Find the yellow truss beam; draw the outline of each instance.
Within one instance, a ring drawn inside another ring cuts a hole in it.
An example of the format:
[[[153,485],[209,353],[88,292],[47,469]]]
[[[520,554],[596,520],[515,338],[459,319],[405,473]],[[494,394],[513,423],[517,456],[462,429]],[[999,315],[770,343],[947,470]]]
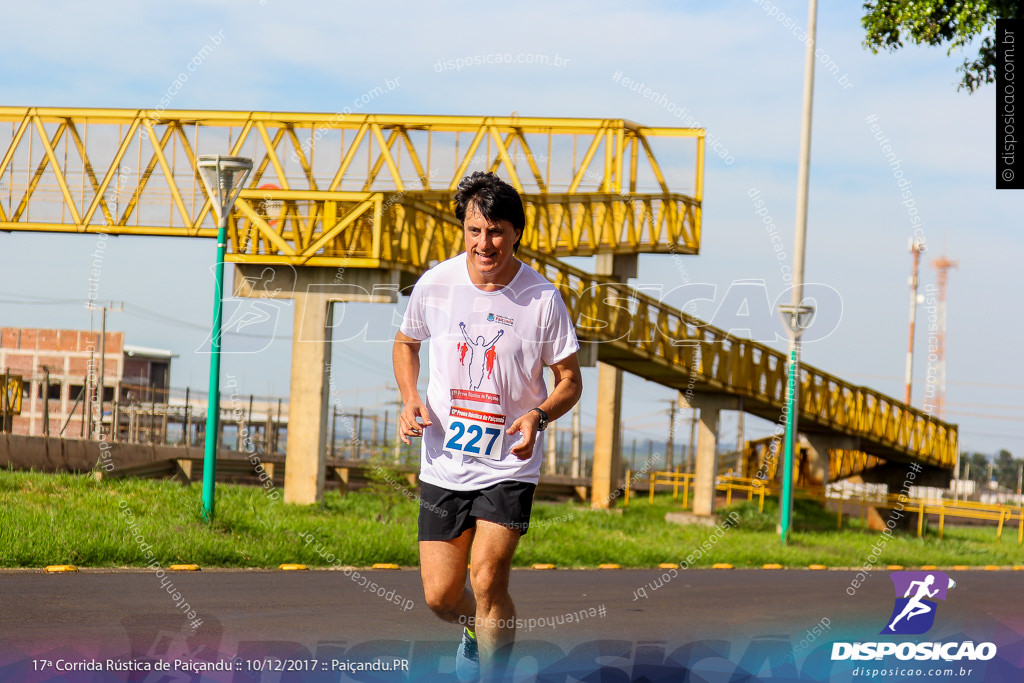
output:
[[[555,256],[646,253],[697,254],[700,241],[699,206],[685,195],[631,195],[625,203],[619,195],[603,193],[549,194],[523,194],[527,221],[522,244]],[[248,189],[242,191],[232,222],[256,223],[267,240],[256,245],[229,240],[229,260],[252,262],[262,257],[295,257],[294,264],[341,266],[344,253],[354,251],[371,257],[375,244],[372,231],[359,231],[356,238],[347,237],[341,245],[333,242],[340,232],[325,220],[325,210],[346,213],[358,209],[365,201],[380,201],[386,208],[381,218],[396,241],[416,238],[414,221],[406,220],[406,213],[431,207],[436,212],[451,214],[451,192],[324,192],[304,190]],[[178,193],[172,195],[177,214],[185,218],[183,227],[130,224],[126,211],[116,222],[85,224],[80,222],[36,221],[29,223],[0,220],[0,229],[58,232],[215,237],[216,227],[202,224],[210,209],[204,197],[193,203],[196,216],[187,211],[185,197]],[[111,222],[111,204],[99,194],[88,208],[88,216],[95,215],[98,207]],[[129,210],[134,211],[141,201],[136,193],[129,199]],[[266,206],[275,206],[273,216],[266,213]]]
[[[288,204],[290,238],[279,234],[292,247],[265,255],[275,258],[307,252],[312,243],[323,247],[321,257],[340,249],[323,239],[323,192],[382,192],[389,208],[409,194],[446,209],[456,183],[469,171],[481,168],[499,171],[527,196],[532,231],[525,237],[534,247],[557,254],[634,253],[654,251],[699,252],[703,172],[704,130],[644,127],[623,119],[307,114],[297,113],[0,107],[0,141],[6,124],[11,128],[7,147],[0,162],[0,230],[91,232],[209,236],[214,228],[210,208],[193,168],[199,151],[226,150],[255,159],[248,190],[305,192],[288,200],[312,202],[309,209]],[[677,139],[676,149],[694,159],[691,194],[671,193],[651,146],[654,139]]]

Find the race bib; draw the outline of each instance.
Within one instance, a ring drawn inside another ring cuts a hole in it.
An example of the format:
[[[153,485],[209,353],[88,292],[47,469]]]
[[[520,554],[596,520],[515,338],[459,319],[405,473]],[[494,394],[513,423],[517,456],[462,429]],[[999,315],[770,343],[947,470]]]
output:
[[[444,437],[444,450],[476,458],[496,460],[501,458],[505,426],[505,416],[465,408],[451,407],[447,430]]]

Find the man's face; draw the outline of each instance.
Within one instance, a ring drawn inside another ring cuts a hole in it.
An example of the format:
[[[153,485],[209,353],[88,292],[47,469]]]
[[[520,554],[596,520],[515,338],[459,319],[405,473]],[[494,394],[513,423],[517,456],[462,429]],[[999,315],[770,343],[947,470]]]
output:
[[[521,232],[514,229],[510,221],[504,220],[491,222],[481,214],[474,202],[467,207],[464,223],[464,231],[467,260],[473,280],[478,283],[488,283],[507,284],[516,270],[513,247]]]

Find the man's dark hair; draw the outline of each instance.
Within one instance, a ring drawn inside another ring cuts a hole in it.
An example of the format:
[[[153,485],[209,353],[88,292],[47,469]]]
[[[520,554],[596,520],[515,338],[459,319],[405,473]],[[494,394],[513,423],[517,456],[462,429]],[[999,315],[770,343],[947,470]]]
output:
[[[508,220],[520,234],[513,247],[513,252],[517,253],[525,226],[525,214],[522,201],[516,189],[491,172],[477,171],[461,179],[454,198],[456,218],[463,223],[469,205],[473,203],[487,220],[494,222]]]

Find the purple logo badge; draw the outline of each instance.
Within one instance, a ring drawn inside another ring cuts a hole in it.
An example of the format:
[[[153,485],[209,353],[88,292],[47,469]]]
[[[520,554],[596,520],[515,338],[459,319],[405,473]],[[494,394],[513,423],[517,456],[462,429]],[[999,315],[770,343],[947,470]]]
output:
[[[948,591],[956,586],[956,582],[941,571],[900,571],[891,573],[890,577],[894,584],[895,602],[892,614],[887,625],[880,634],[892,634],[915,635],[923,634],[932,628],[937,607],[937,600],[945,600]]]

